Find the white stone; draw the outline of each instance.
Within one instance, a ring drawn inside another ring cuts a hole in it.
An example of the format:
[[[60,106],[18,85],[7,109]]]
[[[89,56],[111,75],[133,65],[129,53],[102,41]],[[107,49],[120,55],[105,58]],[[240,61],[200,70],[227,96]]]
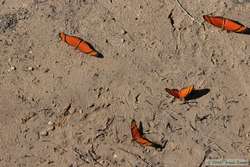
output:
[[[29,72],[30,71],[33,71],[34,68],[32,67],[28,67]]]

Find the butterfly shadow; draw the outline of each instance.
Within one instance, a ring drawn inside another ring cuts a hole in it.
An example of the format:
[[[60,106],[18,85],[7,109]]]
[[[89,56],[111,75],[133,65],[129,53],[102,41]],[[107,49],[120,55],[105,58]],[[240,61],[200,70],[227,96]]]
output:
[[[142,135],[144,135],[144,131],[141,120],[139,123],[139,130]]]
[[[198,90],[194,90],[184,99],[187,100],[192,100],[197,99],[209,93],[210,91],[210,89],[200,89]]]
[[[152,147],[153,147],[158,150],[161,151],[164,149],[168,141],[166,141],[162,144],[158,144],[154,142],[150,141],[152,142]],[[144,135],[144,130],[141,120],[139,123],[139,130],[142,135]]]

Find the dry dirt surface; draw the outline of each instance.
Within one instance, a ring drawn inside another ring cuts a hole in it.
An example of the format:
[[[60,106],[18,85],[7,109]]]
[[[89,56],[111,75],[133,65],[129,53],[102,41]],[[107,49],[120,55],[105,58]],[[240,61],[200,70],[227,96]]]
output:
[[[105,167],[109,166],[134,167],[203,167],[205,159],[249,159],[250,154],[250,36],[234,33],[229,33],[205,23],[203,26],[195,22],[181,9],[176,0],[39,0],[0,0],[0,140],[0,167]],[[203,22],[202,15],[211,13],[233,19],[250,26],[250,2],[246,0],[215,0],[189,1],[179,0],[183,7],[199,22]],[[104,58],[100,59],[82,54],[58,39],[58,32],[63,32],[80,37],[89,42],[103,54]],[[198,89],[210,89],[208,93],[187,103],[176,100],[165,92],[165,88],[181,88],[193,84]],[[132,119],[143,122],[145,137],[166,146],[161,150],[141,146],[131,140],[130,125]]]

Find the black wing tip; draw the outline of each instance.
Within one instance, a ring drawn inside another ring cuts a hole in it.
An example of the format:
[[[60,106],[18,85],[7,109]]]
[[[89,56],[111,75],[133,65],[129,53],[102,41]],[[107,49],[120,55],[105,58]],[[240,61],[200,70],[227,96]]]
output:
[[[105,57],[100,53],[97,53],[96,56],[97,58],[101,58],[101,59]]]
[[[167,143],[168,143],[168,140],[166,140],[163,144],[151,143],[154,145],[152,145],[155,149],[159,149],[161,151],[165,148]]]
[[[248,34],[249,36],[250,32],[250,28],[246,28],[243,32],[238,32],[244,34]]]

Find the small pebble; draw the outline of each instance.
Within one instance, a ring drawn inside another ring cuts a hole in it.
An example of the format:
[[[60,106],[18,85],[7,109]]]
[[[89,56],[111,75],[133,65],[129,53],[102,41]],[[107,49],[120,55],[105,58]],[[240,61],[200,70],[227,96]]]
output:
[[[125,43],[126,40],[122,38],[121,41],[123,43]]]
[[[246,133],[246,134],[247,139],[250,135],[250,132],[248,133]]]
[[[55,126],[50,126],[47,128],[47,132],[52,131],[55,129]]]
[[[83,112],[82,108],[81,110],[80,108],[79,113],[82,114]]]
[[[30,71],[33,71],[34,68],[32,67],[28,67],[29,72]]]
[[[69,111],[70,114],[72,114],[76,112],[76,109],[74,108],[70,108]]]
[[[15,66],[11,66],[9,70],[8,71],[8,72],[16,70],[16,67]]]
[[[48,125],[53,125],[54,124],[51,120],[50,122],[49,120]]]
[[[122,36],[123,35],[127,34],[127,30],[126,32],[123,28],[121,31]]]
[[[44,73],[46,73],[50,71],[49,67],[48,69],[47,67],[44,71]]]
[[[113,158],[117,158],[118,157],[116,153],[115,155],[114,153]]]
[[[170,143],[169,146],[171,150],[171,151],[175,151],[175,150],[179,149],[179,148],[178,144],[174,143]]]
[[[48,131],[46,130],[44,130],[40,132],[40,136],[47,136],[48,135]]]

